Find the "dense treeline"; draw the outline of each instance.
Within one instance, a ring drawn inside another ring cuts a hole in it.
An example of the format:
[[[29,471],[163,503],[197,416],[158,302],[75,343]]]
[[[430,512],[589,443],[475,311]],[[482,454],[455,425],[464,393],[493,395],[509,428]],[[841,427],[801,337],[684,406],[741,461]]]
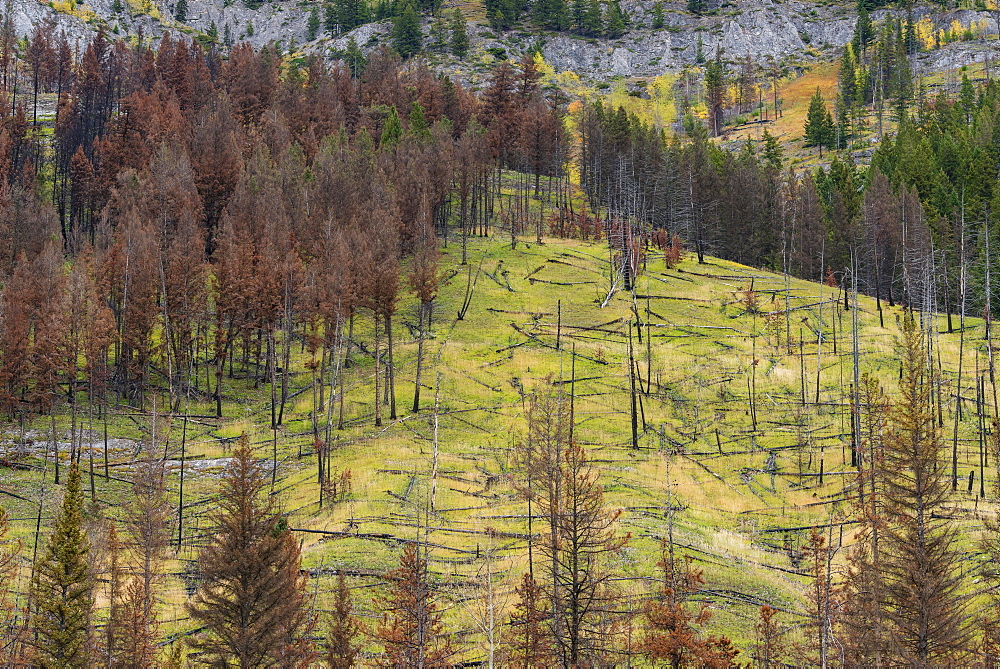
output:
[[[26,117],[23,97],[3,106],[3,276],[6,282],[2,369],[3,405],[9,416],[47,409],[68,379],[82,374],[95,401],[109,391],[140,407],[151,374],[164,375],[175,400],[186,392],[211,393],[222,411],[221,379],[235,356],[255,365],[262,380],[288,359],[291,333],[302,331],[316,360],[316,375],[322,379],[336,367],[337,332],[365,309],[376,321],[376,358],[386,346],[386,375],[392,375],[392,316],[403,287],[397,279],[401,258],[410,257],[420,299],[431,302],[436,247],[456,221],[463,247],[469,234],[483,234],[492,225],[499,182],[491,177],[497,164],[533,173],[536,193],[542,176],[562,174],[565,146],[558,110],[541,95],[537,70],[529,57],[518,69],[504,64],[480,99],[422,66],[405,68],[388,50],[373,53],[360,79],[344,68],[327,69],[319,61],[288,67],[273,49],[235,48],[227,58],[167,35],[155,51],[95,37],[77,62],[56,66],[67,44],[43,26],[33,36],[38,65],[32,91],[57,94],[52,138]],[[68,275],[59,261],[64,251],[77,259]],[[546,197],[562,195],[546,180]],[[280,424],[286,389],[284,380],[277,420]]]
[[[606,208],[610,213],[677,234],[700,255],[709,253],[750,265],[775,269],[803,278],[822,280],[830,270],[841,283],[886,301],[957,314],[964,309],[979,312],[996,298],[987,267],[996,272],[994,220],[1000,194],[996,188],[1000,159],[994,132],[1000,113],[1000,85],[990,80],[977,90],[965,76],[958,99],[949,99],[943,92],[901,116],[896,134],[884,134],[867,167],[857,165],[847,153],[835,153],[828,167],[802,171],[784,170],[780,146],[768,135],[737,150],[726,150],[697,130],[689,143],[670,140],[622,110],[604,109],[599,103],[583,111],[582,128],[581,182],[593,206]]]

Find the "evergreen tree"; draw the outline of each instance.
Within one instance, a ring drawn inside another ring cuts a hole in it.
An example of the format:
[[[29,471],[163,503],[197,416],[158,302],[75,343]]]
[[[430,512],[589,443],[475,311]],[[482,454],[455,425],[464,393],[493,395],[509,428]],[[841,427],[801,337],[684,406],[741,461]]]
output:
[[[218,30],[214,20],[212,20],[210,24],[209,28],[206,34],[210,39],[212,43],[218,42]]]
[[[345,52],[344,57],[345,62],[351,72],[353,78],[360,78],[364,71],[367,64],[366,59],[353,36],[350,36]]]
[[[589,0],[588,8],[584,16],[584,23],[581,31],[583,35],[594,37],[599,36],[603,32],[604,26],[602,7],[600,0]]]
[[[422,48],[423,36],[418,15],[412,2],[408,2],[400,15],[394,20],[392,32],[392,43],[395,50],[403,59],[407,59],[420,52]]]
[[[565,0],[536,0],[533,11],[534,15],[534,22],[541,28],[556,31],[563,30],[567,24],[567,10]]]
[[[336,6],[332,3],[328,3],[324,5],[324,29],[328,35],[334,35],[338,34],[339,23],[338,20]]]
[[[605,30],[608,37],[613,39],[621,36],[626,32],[628,21],[627,17],[621,8],[618,0],[612,0],[608,4],[607,18],[606,23]]]
[[[707,8],[707,4],[706,0],[687,0],[687,8],[689,12],[696,15],[700,15],[704,13]]]
[[[87,558],[91,546],[83,526],[83,511],[84,499],[78,462],[72,462],[61,507],[55,519],[53,533],[38,564],[31,587],[32,625],[37,636],[36,645],[38,653],[37,664],[42,667],[87,667],[90,663],[88,640],[93,603],[93,585]]]
[[[727,85],[724,65],[721,59],[721,52],[717,51],[716,57],[706,66],[705,82],[706,94],[709,117],[709,131],[715,137],[721,132],[724,112],[727,101]]]
[[[265,493],[269,481],[259,460],[255,459],[245,433],[240,439],[225,473],[221,492],[212,515],[211,540],[199,553],[198,563],[202,581],[198,591],[187,606],[190,616],[206,630],[191,645],[200,652],[200,660],[219,666],[297,666],[313,660],[309,637],[313,625],[307,601],[305,577],[301,573],[299,548],[273,498]]]
[[[402,136],[402,127],[400,119],[394,106],[390,106],[388,110],[388,115],[385,121],[379,143],[380,147],[390,148],[396,145]]]
[[[819,146],[821,157],[823,147],[832,145],[834,133],[832,118],[823,99],[820,89],[817,87],[816,91],[811,99],[804,130],[806,146]]]
[[[764,163],[779,172],[782,170],[783,164],[782,156],[783,152],[778,140],[765,129],[762,135],[762,141],[763,145],[762,158]]]
[[[175,6],[175,17],[177,21],[182,23],[186,21],[186,16],[188,9],[188,4],[187,0],[178,0]],[[119,8],[117,13],[121,12],[120,0],[115,0],[119,2]]]
[[[460,10],[456,8],[453,13],[450,28],[451,32],[450,41],[450,49],[452,54],[458,58],[464,58],[467,54],[469,49],[470,43],[466,28],[466,21]]]
[[[430,127],[428,123],[423,108],[415,99],[412,103],[410,112],[407,118],[408,122],[408,133],[422,142],[430,138]]]
[[[665,22],[665,20],[662,3],[658,0],[657,2],[654,2],[651,12],[652,16],[651,29],[663,29]]]
[[[313,6],[308,17],[307,24],[307,40],[314,40],[318,36],[320,25],[320,19],[318,7]]]
[[[438,13],[434,18],[429,30],[429,42],[428,47],[431,52],[436,53],[443,53],[448,45],[448,28],[444,18]]]
[[[856,23],[853,42],[855,56],[860,59],[866,51],[868,46],[874,37],[874,30],[868,10],[863,5],[859,7],[858,19]]]
[[[578,34],[584,35],[584,19],[588,5],[587,0],[572,0],[570,7],[570,15],[571,25],[574,31]]]

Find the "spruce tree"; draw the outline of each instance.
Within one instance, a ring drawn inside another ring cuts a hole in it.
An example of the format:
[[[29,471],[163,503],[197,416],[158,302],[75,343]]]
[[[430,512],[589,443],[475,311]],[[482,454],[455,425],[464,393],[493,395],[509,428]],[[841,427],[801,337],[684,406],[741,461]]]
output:
[[[324,29],[328,35],[334,35],[338,34],[339,25],[336,7],[331,2],[324,5]]]
[[[418,15],[413,4],[408,2],[401,14],[394,21],[392,32],[392,39],[393,47],[402,58],[407,59],[421,51],[423,36]]]
[[[694,14],[699,16],[705,12],[707,8],[707,4],[706,0],[687,0],[687,7],[688,11]]]
[[[175,7],[175,17],[177,21],[182,23],[186,21],[186,16],[188,8],[187,0],[178,0]],[[120,9],[121,5],[119,3],[119,7],[118,14],[122,10]]]
[[[453,13],[450,28],[451,32],[450,41],[450,49],[452,54],[458,58],[464,58],[467,54],[469,49],[470,43],[466,28],[466,21],[460,10],[456,8]]]
[[[84,499],[78,462],[72,462],[61,507],[55,519],[53,533],[38,564],[31,587],[32,625],[36,633],[37,665],[43,667],[87,667],[90,663],[88,640],[93,604],[93,584],[87,559],[90,547],[89,541],[83,526],[83,513]]]
[[[266,493],[270,477],[265,475],[261,462],[254,457],[245,433],[240,439],[225,473],[221,492],[211,518],[210,542],[200,551],[198,562],[202,583],[187,607],[190,615],[205,631],[191,642],[203,661],[218,666],[301,666],[314,659],[308,639],[313,626],[307,600],[305,577],[301,573],[299,548],[273,498]]]
[[[602,3],[598,0],[590,0],[587,10],[584,16],[584,23],[581,31],[583,35],[593,37],[598,36],[603,32],[604,20],[603,22]]]
[[[380,147],[390,148],[396,145],[402,137],[402,125],[395,107],[390,105],[388,115],[385,121],[379,143]]]
[[[833,140],[833,124],[832,119],[823,99],[820,89],[818,87],[811,99],[804,128],[804,137],[807,146],[819,146],[821,158],[823,147],[831,145]]]

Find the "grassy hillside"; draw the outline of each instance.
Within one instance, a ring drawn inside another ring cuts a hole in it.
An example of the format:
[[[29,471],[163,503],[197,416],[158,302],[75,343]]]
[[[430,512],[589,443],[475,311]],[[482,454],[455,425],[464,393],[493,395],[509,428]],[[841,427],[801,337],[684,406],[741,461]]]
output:
[[[706,596],[716,613],[710,626],[748,647],[757,608],[764,601],[782,610],[786,626],[802,611],[801,549],[812,526],[822,527],[836,547],[850,543],[851,525],[845,523],[851,489],[849,397],[853,375],[850,336],[853,313],[837,289],[712,259],[701,265],[692,256],[668,271],[660,254],[651,252],[634,294],[618,290],[609,300],[609,253],[604,243],[554,239],[511,246],[498,238],[471,240],[467,266],[454,239],[448,244],[441,267],[445,280],[434,308],[433,337],[427,342],[421,412],[411,412],[416,346],[417,302],[407,295],[395,317],[398,417],[374,428],[371,318],[360,312],[352,328],[356,342],[346,374],[345,430],[332,429],[335,473],[350,469],[353,490],[346,500],[320,507],[310,414],[314,401],[306,353],[294,346],[291,413],[274,434],[269,427],[271,389],[238,365],[226,388],[225,419],[210,418],[211,404],[192,400],[182,407],[188,418],[160,414],[153,435],[152,402],[142,411],[119,406],[109,418],[109,435],[153,444],[171,457],[170,495],[178,495],[180,440],[186,448],[183,545],[173,560],[163,619],[169,634],[182,634],[193,626],[178,606],[197,546],[205,542],[205,516],[232,440],[246,430],[264,459],[279,455],[275,487],[301,537],[322,611],[338,571],[347,570],[362,614],[375,617],[370,600],[407,540],[427,541],[434,578],[449,603],[446,622],[470,642],[465,658],[481,658],[473,623],[485,563],[502,574],[500,589],[508,593],[526,568],[526,506],[514,489],[512,448],[525,434],[526,395],[549,381],[572,385],[578,436],[601,471],[608,503],[622,511],[618,529],[632,538],[611,566],[635,610],[654,589],[655,563],[672,517],[677,547],[706,572]],[[58,496],[49,460],[43,482],[38,448],[12,468],[0,467],[0,496],[31,553],[39,494],[48,518]],[[883,305],[883,328],[874,301],[860,296],[858,314],[861,370],[871,372],[894,393],[899,309]],[[126,495],[127,468],[138,447],[132,440],[112,443],[109,480],[104,479],[102,422],[93,418],[94,487],[101,513],[114,517]],[[950,435],[960,334],[946,332],[944,317],[934,317],[931,326],[943,373],[941,413]],[[973,396],[973,372],[987,374],[982,323],[967,319],[962,397]],[[980,462],[973,411],[966,410],[960,425],[959,476],[963,483]],[[976,490],[953,495],[954,516],[970,528],[976,527]],[[630,323],[638,394],[638,448],[632,447],[629,363]],[[48,419],[27,427],[35,441],[48,439]],[[64,410],[56,431],[67,436],[71,418]],[[464,319],[456,318],[469,289],[472,297]],[[12,442],[20,427],[7,424],[4,437]],[[82,408],[77,421],[88,426],[89,410]]]

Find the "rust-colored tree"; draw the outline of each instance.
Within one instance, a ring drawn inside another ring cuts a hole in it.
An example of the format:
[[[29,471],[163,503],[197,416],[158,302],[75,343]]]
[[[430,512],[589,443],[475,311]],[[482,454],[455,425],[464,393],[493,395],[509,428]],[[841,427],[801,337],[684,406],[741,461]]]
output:
[[[416,543],[407,543],[400,561],[401,566],[385,575],[391,585],[389,593],[375,602],[383,613],[383,618],[375,633],[375,638],[384,648],[383,665],[389,667],[412,667],[419,668],[448,666],[453,653],[449,638],[444,631],[441,614],[428,577],[426,559],[420,557]]]
[[[652,662],[664,662],[675,669],[686,666],[718,667],[723,668],[730,667],[738,652],[726,636],[705,635],[699,628],[710,620],[712,614],[707,604],[693,605],[685,601],[700,590],[704,582],[701,570],[693,567],[687,558],[681,566],[669,550],[665,550],[663,558],[658,564],[664,571],[664,586],[662,598],[647,605],[645,613],[648,624],[646,636],[642,644],[642,650]]]
[[[885,615],[888,621],[891,653],[889,663],[923,667],[962,664],[968,657],[970,631],[966,614],[966,600],[961,593],[960,558],[957,548],[958,529],[940,513],[951,490],[931,396],[932,382],[924,339],[910,312],[904,316],[900,352],[902,371],[899,398],[890,413],[888,434],[885,440],[885,460],[888,473],[885,490],[885,508],[887,523],[881,543],[885,584]]]
[[[510,626],[506,642],[508,650],[507,659],[511,666],[527,669],[533,667],[544,667],[553,665],[555,656],[548,633],[547,619],[550,613],[542,589],[529,573],[525,573],[520,584],[515,591],[518,599],[510,616]]]
[[[212,540],[200,552],[198,561],[202,583],[187,607],[191,617],[205,629],[191,644],[201,661],[227,666],[303,666],[314,659],[310,638],[313,625],[306,590],[306,578],[301,571],[299,547],[274,501],[265,491],[268,484],[261,462],[254,457],[249,441],[244,433],[235,449],[223,481],[216,512],[212,514]]]
[[[360,645],[356,640],[361,632],[361,625],[353,614],[353,604],[350,590],[343,572],[338,574],[336,590],[334,596],[334,606],[327,634],[327,644],[325,656],[327,665],[332,669],[350,669],[354,667],[360,651]]]
[[[616,606],[617,594],[612,587],[608,559],[625,545],[629,537],[616,534],[615,525],[620,512],[606,508],[598,471],[589,462],[585,450],[572,439],[572,414],[569,395],[555,387],[545,387],[532,396],[528,419],[528,437],[518,450],[519,467],[523,473],[521,490],[534,507],[533,513],[544,519],[546,530],[539,547],[546,575],[540,582],[551,609],[547,624],[558,662],[568,666],[597,661],[609,645],[606,620]]]

